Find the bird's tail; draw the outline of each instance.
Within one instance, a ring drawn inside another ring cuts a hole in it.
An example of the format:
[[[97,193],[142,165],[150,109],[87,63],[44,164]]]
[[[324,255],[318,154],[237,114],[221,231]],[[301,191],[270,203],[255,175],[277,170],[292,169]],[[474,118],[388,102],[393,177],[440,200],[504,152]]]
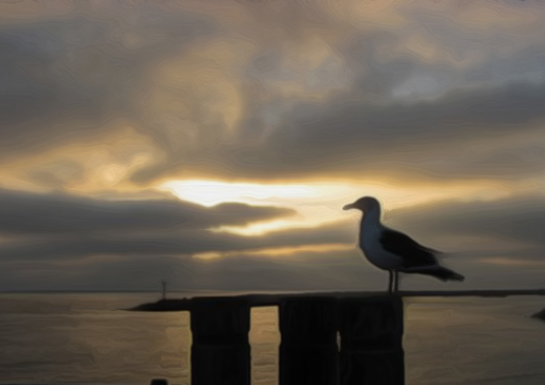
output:
[[[434,268],[426,271],[423,271],[422,273],[433,276],[441,280],[445,281],[449,280],[460,281],[464,281],[465,277],[464,276],[453,271],[449,269],[439,266],[438,266]]]

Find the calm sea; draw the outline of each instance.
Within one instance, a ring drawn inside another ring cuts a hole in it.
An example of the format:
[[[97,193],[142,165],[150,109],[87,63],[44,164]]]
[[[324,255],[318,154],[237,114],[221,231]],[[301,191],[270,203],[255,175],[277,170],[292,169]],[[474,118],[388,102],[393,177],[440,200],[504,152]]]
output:
[[[136,313],[116,310],[159,299],[156,294],[0,294],[0,384],[60,384],[71,383],[102,384],[107,383],[148,385],[151,378],[167,378],[171,384],[190,384],[189,360],[191,341],[188,313]],[[447,299],[406,299],[406,326],[404,341],[407,385],[443,384],[545,384],[545,322],[528,317],[545,306],[545,297],[512,297],[505,299]],[[260,308],[252,311],[252,370],[253,384],[264,385],[277,384],[279,334],[276,308]],[[180,294],[171,297],[184,297]]]

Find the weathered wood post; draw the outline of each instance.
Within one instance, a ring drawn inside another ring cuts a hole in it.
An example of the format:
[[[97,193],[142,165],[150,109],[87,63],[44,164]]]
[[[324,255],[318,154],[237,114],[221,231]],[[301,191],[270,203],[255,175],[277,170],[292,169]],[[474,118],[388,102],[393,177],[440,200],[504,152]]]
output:
[[[279,318],[281,337],[279,371],[280,385],[338,385],[338,348],[336,343],[337,327],[336,299],[325,297],[294,297],[283,300],[280,304]]]
[[[402,346],[403,328],[403,303],[401,298],[396,296],[382,296],[380,297],[358,298],[346,298],[339,302],[339,330],[341,337],[340,367],[341,375],[341,385],[404,385],[404,355]]]
[[[193,343],[191,351],[191,385],[250,385],[250,350],[248,333],[250,328],[250,307],[248,301],[243,298],[220,298],[192,299],[191,316],[191,328],[193,335]]]

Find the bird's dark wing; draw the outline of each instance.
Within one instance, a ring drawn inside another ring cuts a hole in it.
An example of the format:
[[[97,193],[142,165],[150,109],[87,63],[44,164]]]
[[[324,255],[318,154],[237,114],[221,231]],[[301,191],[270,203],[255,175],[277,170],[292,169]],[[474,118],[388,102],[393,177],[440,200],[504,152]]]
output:
[[[422,266],[433,265],[437,263],[434,255],[436,251],[419,244],[408,236],[402,233],[389,229],[384,229],[380,238],[380,243],[384,249],[403,258],[403,267],[408,268]]]

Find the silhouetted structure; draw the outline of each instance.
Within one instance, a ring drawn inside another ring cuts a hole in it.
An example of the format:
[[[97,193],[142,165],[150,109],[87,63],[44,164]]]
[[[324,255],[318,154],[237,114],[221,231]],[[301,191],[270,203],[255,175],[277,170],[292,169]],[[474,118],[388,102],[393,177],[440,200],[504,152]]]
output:
[[[360,385],[364,384],[383,385],[404,384],[404,354],[402,345],[403,329],[403,306],[401,298],[392,296],[386,297],[356,298],[347,298],[339,301],[339,329],[341,340],[340,360],[341,364],[341,385]]]
[[[278,306],[281,336],[279,377],[281,385],[336,385],[369,384],[400,385],[404,384],[404,367],[402,343],[403,325],[403,307],[401,298],[396,296],[334,295],[256,295],[233,297],[206,297],[178,300],[163,300],[153,304],[141,305],[133,310],[158,311],[187,310],[191,312],[191,328],[193,335],[191,370],[192,385],[250,385],[250,348],[248,335],[250,327],[250,311],[252,306]],[[340,345],[336,339],[340,335]]]
[[[247,298],[236,298],[197,298],[192,300],[191,315],[191,328],[193,336],[193,343],[191,351],[191,376],[193,385],[250,385],[250,348],[248,335],[250,328],[250,307]]]
[[[396,296],[373,292],[348,292],[293,294],[262,294],[233,297],[208,297],[161,300],[154,303],[143,304],[128,310],[143,311],[190,311],[193,336],[192,357],[192,385],[220,385],[228,384],[245,385],[250,383],[250,351],[248,336],[250,325],[250,309],[257,306],[278,306],[282,339],[280,347],[280,385],[365,385],[404,385],[404,354],[402,343],[404,318],[402,297],[450,297],[459,296],[504,297],[514,295],[545,295],[545,289],[527,290],[410,291],[398,292]],[[341,337],[337,345],[337,335]]]
[[[166,300],[166,294],[167,286],[167,282],[163,280],[161,283],[162,283],[162,300]]]
[[[388,228],[380,223],[381,211],[379,201],[372,197],[362,197],[355,202],[343,207],[344,210],[355,209],[361,210],[364,214],[360,226],[359,245],[368,260],[374,265],[389,272],[389,280],[388,289],[389,293],[398,291],[398,272],[415,273],[429,275],[444,281],[449,280],[463,281],[465,277],[453,271],[439,265],[436,256],[438,252],[419,244],[405,234]]]
[[[338,329],[337,300],[330,297],[296,297],[284,299],[280,304],[279,315],[281,336],[279,377],[281,385],[299,385],[303,384],[324,385],[337,384],[339,370],[338,357],[337,334]]]

